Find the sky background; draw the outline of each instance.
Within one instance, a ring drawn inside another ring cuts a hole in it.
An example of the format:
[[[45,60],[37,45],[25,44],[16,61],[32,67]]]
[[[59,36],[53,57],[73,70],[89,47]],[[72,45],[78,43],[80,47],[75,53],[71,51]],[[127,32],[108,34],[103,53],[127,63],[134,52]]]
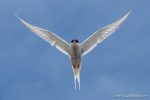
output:
[[[141,100],[148,100],[150,95],[150,28],[150,0],[0,0],[0,100],[92,100],[110,100],[125,99],[123,98],[115,98],[111,95],[120,94],[141,94],[148,96],[145,98],[141,98]],[[74,89],[74,79],[69,58],[24,27],[14,15],[16,14],[26,21],[32,24],[51,31],[55,33],[70,43],[71,39],[78,39],[80,43],[98,29],[115,21],[125,15],[129,10],[133,10],[131,14],[123,25],[119,29],[87,55],[83,57],[81,73],[81,90],[79,91]],[[128,98],[127,99],[135,100],[138,98]]]

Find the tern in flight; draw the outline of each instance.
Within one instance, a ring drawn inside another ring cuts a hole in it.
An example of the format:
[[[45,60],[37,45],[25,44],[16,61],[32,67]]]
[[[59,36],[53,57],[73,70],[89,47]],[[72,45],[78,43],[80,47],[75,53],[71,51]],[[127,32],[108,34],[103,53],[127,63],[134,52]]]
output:
[[[45,40],[46,41],[53,46],[54,46],[60,51],[65,54],[69,56],[70,59],[72,64],[72,69],[74,74],[75,90],[76,88],[76,83],[78,83],[79,90],[80,88],[80,77],[81,63],[81,59],[84,55],[88,53],[92,50],[100,43],[114,32],[118,29],[127,18],[131,11],[118,20],[109,25],[106,26],[100,29],[94,33],[83,42],[84,43],[79,44],[77,39],[75,39],[71,40],[71,43],[68,43],[64,40],[52,32],[49,32],[49,31],[32,25],[23,20],[19,17],[16,15],[25,26],[38,36]]]

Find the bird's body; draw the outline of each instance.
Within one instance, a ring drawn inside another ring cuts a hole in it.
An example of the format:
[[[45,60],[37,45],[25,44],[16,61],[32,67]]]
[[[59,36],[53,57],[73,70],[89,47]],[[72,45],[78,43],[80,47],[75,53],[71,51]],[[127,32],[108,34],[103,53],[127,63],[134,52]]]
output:
[[[72,64],[74,68],[78,68],[81,61],[81,49],[79,44],[77,43],[71,43],[70,53]]]
[[[114,31],[116,31],[127,18],[130,13],[129,11],[127,14],[120,19],[113,23],[102,28],[94,33],[88,38],[83,42],[80,44],[79,45],[78,40],[72,40],[70,45],[69,43],[68,43],[64,40],[55,34],[46,30],[32,25],[26,22],[17,16],[25,26],[33,32],[38,36],[40,37],[53,46],[54,46],[60,51],[68,56],[69,56],[70,59],[72,63],[72,67],[74,75],[75,85],[75,89],[76,87],[76,79],[79,85],[79,90],[80,88],[80,76],[81,64],[81,60],[82,56],[83,56],[88,53],[92,50],[100,43],[106,38],[111,35]]]
[[[79,84],[79,89],[80,87],[80,73],[81,65],[80,67],[81,63],[81,49],[79,43],[78,45],[78,41],[77,43],[74,39],[72,43],[71,42],[70,50],[70,54],[72,65],[72,69],[74,74],[75,84],[75,89],[76,87],[76,80],[77,80]]]

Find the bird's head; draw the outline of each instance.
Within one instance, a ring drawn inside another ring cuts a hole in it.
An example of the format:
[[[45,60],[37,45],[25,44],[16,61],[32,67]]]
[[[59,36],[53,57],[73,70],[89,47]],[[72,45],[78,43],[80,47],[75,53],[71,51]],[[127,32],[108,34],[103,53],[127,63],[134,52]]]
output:
[[[71,40],[71,43],[78,43],[78,40],[74,39],[75,40]]]

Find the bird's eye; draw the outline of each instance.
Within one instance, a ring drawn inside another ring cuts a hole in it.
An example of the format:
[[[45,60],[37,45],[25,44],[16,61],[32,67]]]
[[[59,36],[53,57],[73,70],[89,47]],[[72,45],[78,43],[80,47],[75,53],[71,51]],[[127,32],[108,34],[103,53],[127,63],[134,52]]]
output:
[[[75,41],[78,43],[78,40]]]

